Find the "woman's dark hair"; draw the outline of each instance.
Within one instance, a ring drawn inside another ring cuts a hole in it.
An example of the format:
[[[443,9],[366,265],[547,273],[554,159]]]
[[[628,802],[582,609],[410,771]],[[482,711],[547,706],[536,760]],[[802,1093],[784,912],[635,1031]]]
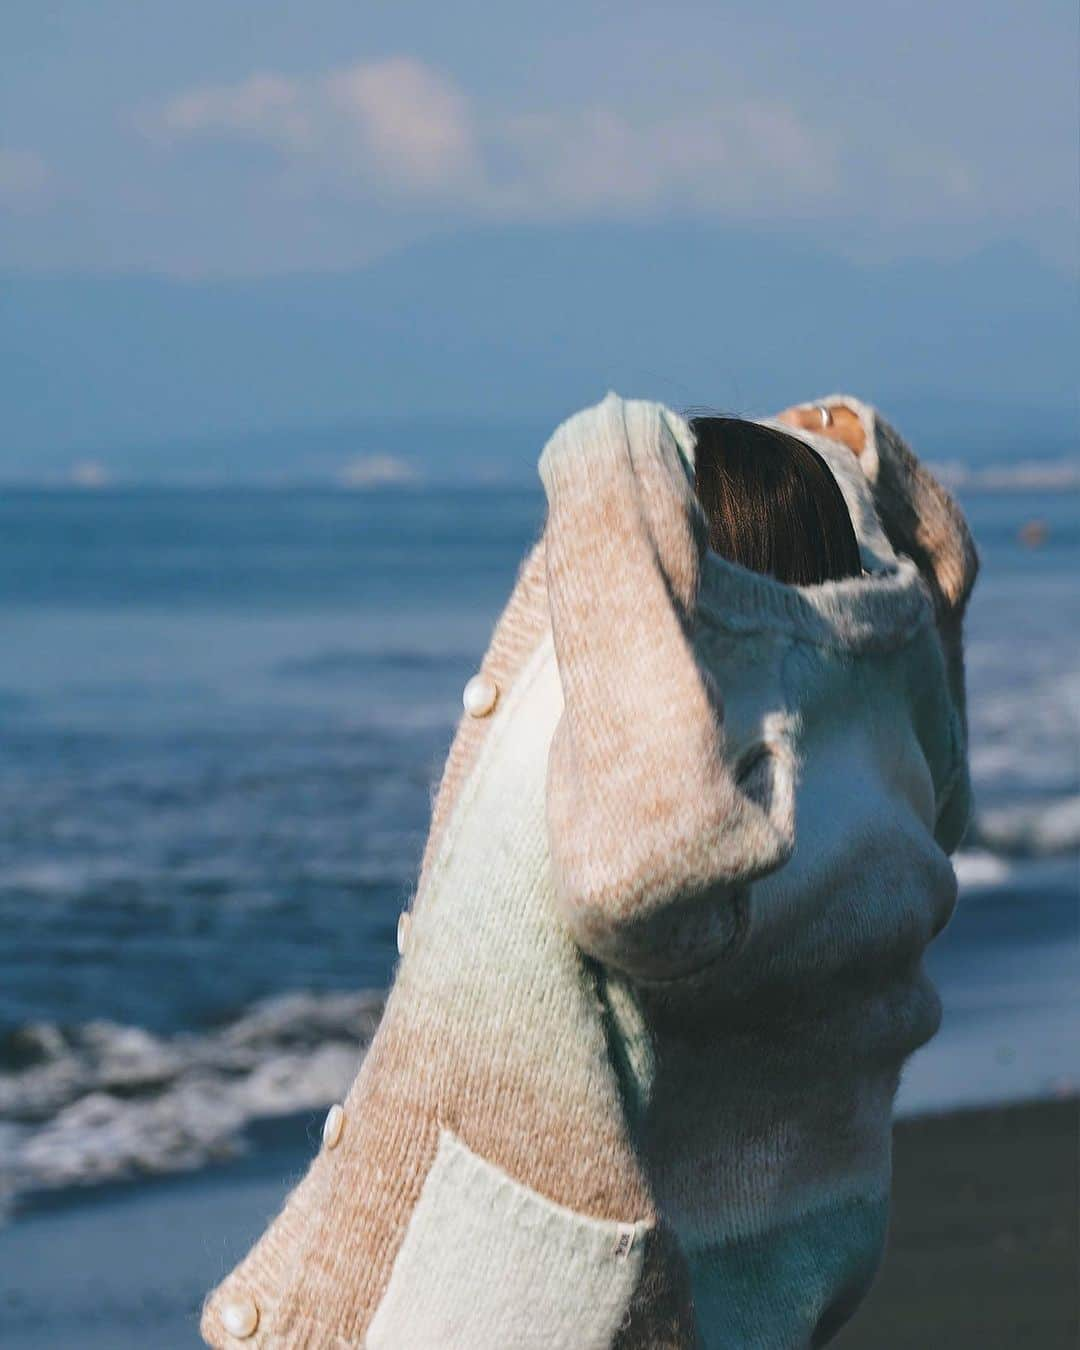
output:
[[[694,417],[689,422],[696,438],[695,488],[708,523],[709,546],[726,559],[789,584],[807,585],[861,575],[862,569],[856,535],[840,487],[822,457],[803,441],[761,424],[728,417]]]

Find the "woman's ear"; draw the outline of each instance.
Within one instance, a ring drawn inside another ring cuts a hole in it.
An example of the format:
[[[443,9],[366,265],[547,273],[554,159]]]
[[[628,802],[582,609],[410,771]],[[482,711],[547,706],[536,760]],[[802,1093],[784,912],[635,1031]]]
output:
[[[854,410],[842,403],[825,404],[820,403],[798,405],[786,410],[779,415],[777,420],[783,423],[844,444],[857,456],[861,456],[867,445],[866,431],[862,420]]]

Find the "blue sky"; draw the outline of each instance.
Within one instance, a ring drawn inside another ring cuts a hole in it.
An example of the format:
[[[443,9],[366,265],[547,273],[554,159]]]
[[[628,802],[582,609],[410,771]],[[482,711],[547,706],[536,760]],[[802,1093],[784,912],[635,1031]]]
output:
[[[993,241],[1020,241],[1060,269],[1076,270],[1077,15],[1074,0],[865,2],[600,4],[550,0],[542,5],[474,3],[241,0],[94,0],[6,0],[0,25],[3,66],[0,102],[0,246],[6,271],[147,271],[187,277],[219,277],[353,267],[433,234],[510,224],[701,221],[779,229],[862,260],[956,256]]]
[[[426,0],[183,0],[5,0],[0,13],[0,474],[25,480],[60,475],[84,457],[116,476],[255,471],[302,472],[314,443],[332,472],[335,455],[392,449],[452,469],[477,424],[518,424],[517,469],[529,474],[542,429],[607,389],[751,414],[840,387],[883,401],[935,455],[1059,452],[1074,428],[1078,205],[1075,0],[949,0],[617,4],[556,0],[532,6]],[[458,419],[457,440],[429,431]],[[422,417],[429,432],[401,430]]]

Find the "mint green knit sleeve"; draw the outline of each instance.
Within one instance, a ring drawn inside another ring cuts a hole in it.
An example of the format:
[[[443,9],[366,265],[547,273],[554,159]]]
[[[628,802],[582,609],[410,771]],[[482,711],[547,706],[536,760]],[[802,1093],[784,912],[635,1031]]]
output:
[[[696,968],[737,945],[744,930],[747,884],[785,862],[793,847],[793,821],[765,809],[735,776],[726,753],[722,699],[695,658],[692,642],[696,599],[707,534],[692,485],[692,439],[685,424],[657,404],[624,401],[613,395],[561,426],[543,452],[539,470],[550,502],[546,538],[548,600],[565,707],[551,747],[547,784],[548,833],[557,904],[574,937],[588,954],[637,976],[663,978]]]

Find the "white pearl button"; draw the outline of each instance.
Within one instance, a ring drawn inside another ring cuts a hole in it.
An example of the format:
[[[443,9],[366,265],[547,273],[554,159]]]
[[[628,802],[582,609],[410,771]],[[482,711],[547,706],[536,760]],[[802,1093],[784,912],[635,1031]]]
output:
[[[498,696],[498,687],[492,678],[482,672],[470,678],[463,691],[463,704],[466,711],[470,716],[477,718],[485,717],[494,709]]]
[[[221,1321],[226,1331],[232,1336],[242,1339],[246,1339],[253,1335],[258,1325],[259,1313],[257,1305],[250,1296],[242,1294],[223,1304],[221,1311]]]
[[[324,1123],[323,1132],[323,1141],[328,1150],[336,1147],[342,1136],[345,1120],[345,1113],[343,1107],[339,1104],[335,1104],[330,1107]]]
[[[401,912],[398,919],[396,937],[398,955],[404,956],[408,943],[412,921],[412,915],[406,910]]]

